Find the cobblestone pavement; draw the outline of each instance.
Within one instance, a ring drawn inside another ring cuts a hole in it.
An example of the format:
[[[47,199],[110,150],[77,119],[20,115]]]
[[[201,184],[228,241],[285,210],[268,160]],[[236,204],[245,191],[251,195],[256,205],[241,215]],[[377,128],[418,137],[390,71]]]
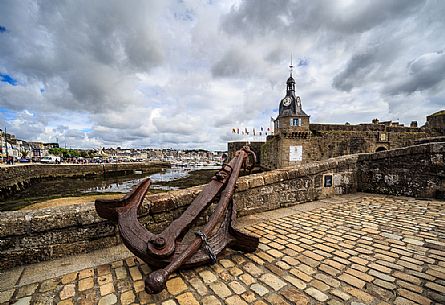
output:
[[[167,281],[167,289],[158,295],[149,295],[144,292],[143,275],[149,272],[148,266],[134,257],[121,260],[8,290],[1,293],[0,302],[16,304],[158,304],[168,305],[179,304],[343,304],[445,304],[445,201],[426,201],[403,197],[389,197],[363,194],[338,197],[330,205],[310,211],[299,211],[284,208],[282,215],[245,226],[246,230],[261,236],[259,249],[255,253],[245,254],[227,250],[216,265],[178,272]]]

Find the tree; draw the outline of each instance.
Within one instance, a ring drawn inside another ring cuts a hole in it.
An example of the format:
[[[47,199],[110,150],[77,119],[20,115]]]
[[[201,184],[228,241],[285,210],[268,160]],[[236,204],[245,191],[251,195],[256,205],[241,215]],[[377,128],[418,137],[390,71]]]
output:
[[[51,148],[50,150],[49,148],[49,153],[56,156],[62,156],[63,158],[78,157],[80,156],[80,153],[76,150],[72,149],[58,148]]]
[[[49,153],[55,156],[62,156],[63,154],[63,150],[65,149],[61,148],[50,148],[49,151]]]
[[[29,151],[25,150],[21,150],[20,152],[23,159],[26,159],[29,153]]]

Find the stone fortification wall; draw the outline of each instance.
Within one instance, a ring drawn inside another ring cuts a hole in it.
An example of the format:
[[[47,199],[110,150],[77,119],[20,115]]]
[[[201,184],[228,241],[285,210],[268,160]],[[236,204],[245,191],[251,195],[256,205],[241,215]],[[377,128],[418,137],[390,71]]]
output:
[[[234,199],[237,205],[238,215],[246,215],[328,197],[337,194],[353,193],[357,191],[420,197],[433,197],[445,190],[445,142],[426,144],[371,154],[350,155],[243,177],[239,178]],[[0,212],[0,269],[8,268],[22,264],[46,260],[115,245],[121,242],[115,225],[98,217],[92,204],[85,204],[28,211]],[[151,194],[146,197],[140,211],[140,222],[153,232],[159,232],[182,213],[199,192],[202,187],[194,187],[189,189],[159,194]],[[200,222],[206,221],[207,215],[202,215]]]
[[[88,204],[49,208],[30,211],[22,211],[0,212],[0,269],[59,257],[84,252],[115,245],[121,242],[115,225],[98,217],[92,203]],[[242,177],[238,181],[238,187],[234,197],[239,215],[246,215],[261,211],[270,210],[327,197],[336,194],[342,194],[355,191],[355,167],[357,156],[349,156],[305,165],[298,168],[291,168]],[[188,189],[159,194],[153,194],[147,195],[140,211],[140,220],[151,232],[159,232],[182,213],[200,191],[201,187],[194,187]],[[323,174],[333,175],[333,186],[323,187]],[[199,221],[206,221],[207,215],[203,215]]]
[[[168,167],[170,164],[163,162],[148,162],[146,163],[118,163],[96,164],[61,164],[57,165],[53,164],[31,164],[0,167],[0,200],[6,197],[8,193],[16,191],[24,187],[32,181],[38,179],[64,177],[76,177],[100,175],[106,175],[112,173],[131,172],[135,170],[140,170],[153,172],[158,170],[162,167]]]
[[[409,146],[414,144],[416,140],[423,139],[435,134],[425,129],[406,127],[388,127],[376,124],[348,125],[310,124],[310,136],[306,138],[293,137],[287,134],[281,134],[269,138],[266,144],[262,146],[261,153],[261,167],[268,169],[272,169],[285,167],[295,165],[299,163],[306,163],[350,154],[365,153],[369,153],[381,150],[385,150]],[[291,146],[302,146],[302,161],[289,161],[289,151]]]
[[[412,146],[402,149],[393,150],[372,154],[360,155],[358,159],[357,168],[358,190],[364,192],[394,195],[399,195],[423,198],[444,198],[445,192],[445,142],[435,143]]]
[[[426,125],[430,128],[432,128],[442,133],[443,134],[445,134],[445,110],[441,110],[429,116],[427,116],[427,120]]]
[[[310,131],[351,131],[360,132],[373,131],[377,131],[384,132],[382,131],[391,132],[425,132],[425,129],[421,128],[414,127],[400,126],[389,126],[382,124],[360,124],[356,125],[336,124],[309,124]]]

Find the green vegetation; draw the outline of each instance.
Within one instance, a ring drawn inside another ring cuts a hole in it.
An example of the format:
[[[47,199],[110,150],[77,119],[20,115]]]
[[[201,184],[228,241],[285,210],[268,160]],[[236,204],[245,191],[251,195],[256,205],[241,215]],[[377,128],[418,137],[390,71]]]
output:
[[[50,150],[49,148],[49,153],[55,156],[60,156],[65,158],[74,157],[79,157],[80,155],[77,151],[72,149],[58,148],[51,148]]]
[[[51,148],[50,150],[49,148],[49,153],[55,156],[60,156],[64,158],[80,157],[87,158],[91,158],[95,157],[97,152],[94,150],[77,150],[73,149],[57,148]]]
[[[432,115],[432,116],[436,116],[445,115],[445,110],[442,110],[437,112],[433,114]]]
[[[25,159],[26,158],[28,157],[29,152],[25,150],[21,150],[20,153],[21,153],[21,157]]]

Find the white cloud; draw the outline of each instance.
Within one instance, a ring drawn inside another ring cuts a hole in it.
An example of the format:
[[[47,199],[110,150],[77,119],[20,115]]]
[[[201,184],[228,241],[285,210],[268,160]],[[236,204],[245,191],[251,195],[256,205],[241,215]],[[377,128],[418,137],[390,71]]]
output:
[[[445,93],[445,69],[443,47],[445,43],[445,3],[432,0],[325,1],[321,0],[305,1],[275,0],[202,2],[193,0],[179,1],[55,1],[3,1],[0,16],[0,25],[7,29],[0,34],[0,73],[10,75],[18,81],[17,87],[0,82],[0,113],[10,131],[27,140],[59,141],[73,147],[126,146],[198,147],[212,149],[224,149],[232,128],[268,128],[270,117],[284,94],[288,63],[291,51],[296,64],[300,59],[308,63],[296,67],[294,73],[298,93],[301,97],[304,109],[316,123],[368,122],[373,118],[423,121],[426,115],[443,108]]]

